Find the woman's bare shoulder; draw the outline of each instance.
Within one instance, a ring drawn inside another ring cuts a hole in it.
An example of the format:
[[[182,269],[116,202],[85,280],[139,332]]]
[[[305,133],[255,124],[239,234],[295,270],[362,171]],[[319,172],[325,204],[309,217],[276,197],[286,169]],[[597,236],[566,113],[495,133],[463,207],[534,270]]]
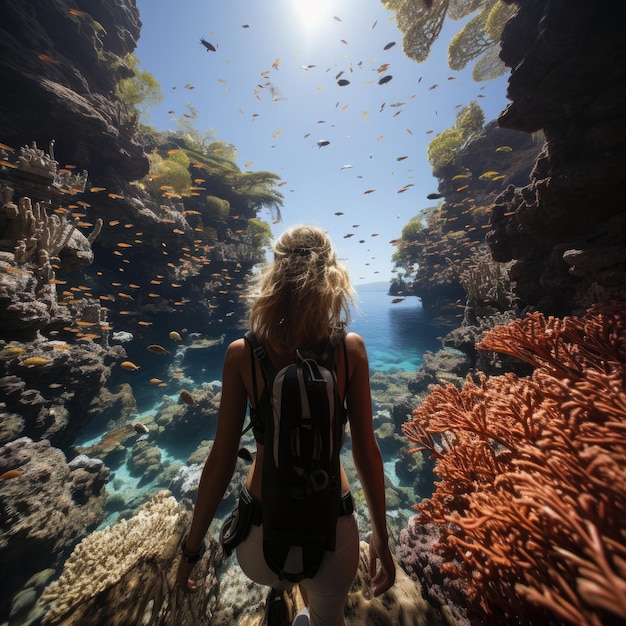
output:
[[[348,358],[363,358],[367,359],[367,354],[365,344],[363,338],[358,334],[354,332],[348,332],[345,337],[345,343],[348,354]]]
[[[231,342],[228,346],[226,350],[225,359],[232,362],[240,362],[244,357],[249,358],[249,351],[247,347],[247,343],[243,337]]]

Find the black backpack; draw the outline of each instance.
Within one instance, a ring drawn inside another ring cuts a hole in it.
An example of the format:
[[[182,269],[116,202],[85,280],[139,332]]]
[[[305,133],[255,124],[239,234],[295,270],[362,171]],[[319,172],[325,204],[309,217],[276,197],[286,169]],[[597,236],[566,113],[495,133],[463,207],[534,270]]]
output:
[[[335,547],[336,526],[341,504],[340,454],[347,415],[338,388],[334,362],[334,348],[330,345],[325,361],[317,361],[309,354],[299,350],[296,363],[287,366],[277,372],[252,332],[248,331],[244,336],[250,344],[255,359],[259,361],[265,382],[265,388],[260,400],[257,396],[255,369],[253,365],[253,382],[256,408],[266,406],[265,415],[257,415],[258,419],[264,420],[264,454],[262,472],[262,513],[264,557],[268,565],[280,578],[295,582],[315,576],[325,551],[333,551]],[[285,571],[286,559],[292,545],[302,549],[302,571]]]

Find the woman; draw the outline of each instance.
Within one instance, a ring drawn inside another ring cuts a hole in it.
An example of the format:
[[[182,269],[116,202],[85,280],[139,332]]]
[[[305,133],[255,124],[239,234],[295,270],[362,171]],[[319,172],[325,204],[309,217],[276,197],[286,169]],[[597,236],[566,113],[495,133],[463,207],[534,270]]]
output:
[[[319,354],[329,342],[337,346],[345,341],[345,348],[335,350],[336,370],[340,395],[346,397],[354,462],[364,491],[371,519],[372,532],[369,544],[369,569],[375,596],[391,588],[395,580],[395,566],[389,549],[385,513],[384,477],[381,454],[373,432],[368,360],[362,337],[354,333],[345,334],[343,318],[347,319],[354,292],[346,268],[338,263],[330,238],[318,227],[296,226],[283,233],[274,246],[274,260],[262,278],[260,294],[251,309],[250,326],[257,339],[265,348],[273,365],[277,370],[293,362],[296,348]],[[199,554],[206,532],[233,474],[248,401],[255,410],[255,399],[262,392],[263,380],[258,362],[254,362],[258,393],[254,392],[250,347],[243,338],[228,345],[223,368],[222,391],[215,441],[202,472],[191,526],[184,545],[186,558],[181,559],[177,580],[182,590],[189,593],[196,592],[196,583],[189,578],[195,554]],[[304,579],[300,584],[308,607],[297,623],[308,623],[304,615],[310,613],[310,623],[315,626],[344,624],[343,613],[346,599],[357,570],[359,557],[359,539],[355,515],[344,515],[337,519],[336,551],[325,553],[321,566],[313,578]],[[280,581],[264,561],[262,545],[262,527],[253,525],[245,541],[237,547],[237,556],[242,570],[255,582],[278,589],[288,588],[293,584]],[[257,453],[245,485],[253,499],[262,505],[262,471],[264,448],[257,440]],[[341,468],[341,494],[350,492],[345,471]]]

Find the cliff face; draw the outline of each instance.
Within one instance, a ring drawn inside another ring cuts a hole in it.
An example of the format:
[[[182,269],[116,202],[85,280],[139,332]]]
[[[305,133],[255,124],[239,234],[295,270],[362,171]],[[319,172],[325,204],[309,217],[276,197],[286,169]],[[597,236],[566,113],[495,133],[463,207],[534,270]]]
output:
[[[131,75],[121,58],[135,49],[141,25],[135,0],[78,0],[69,3],[61,0],[8,0],[2,3],[2,19],[0,23],[0,82],[4,87],[0,107],[0,138],[15,147],[35,142],[45,148],[52,139],[63,149],[63,162],[101,171],[114,170],[126,180],[135,180],[147,174],[148,163],[142,149],[133,139],[128,127],[136,124],[136,118],[124,111],[114,97],[115,86],[120,79]]]
[[[546,3],[541,0],[520,0],[518,13],[507,25],[503,33],[501,57],[512,70],[507,92],[512,102],[498,120],[501,126],[531,133],[543,128],[545,142],[526,187],[510,187],[496,201],[488,240],[494,257],[498,261],[515,260],[511,277],[516,283],[520,304],[538,308],[549,314],[579,313],[592,302],[609,299],[624,287],[626,276],[626,215],[623,202],[623,181],[626,174],[626,42],[624,36],[625,5],[618,3],[595,3],[584,0],[562,0]]]

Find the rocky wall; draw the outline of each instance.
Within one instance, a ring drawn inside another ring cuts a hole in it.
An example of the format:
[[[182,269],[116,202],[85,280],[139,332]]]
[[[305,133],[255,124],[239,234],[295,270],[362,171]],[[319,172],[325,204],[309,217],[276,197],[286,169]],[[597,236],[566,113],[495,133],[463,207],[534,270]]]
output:
[[[488,241],[496,261],[515,261],[511,273],[521,305],[557,315],[580,313],[593,302],[607,300],[623,289],[626,281],[626,216],[623,199],[623,182],[626,171],[626,40],[624,33],[625,4],[617,2],[596,3],[585,0],[519,0],[519,13],[504,27],[501,57],[511,70],[507,94],[512,102],[498,119],[500,126],[532,133],[543,131],[545,142],[526,186],[509,188],[496,199]]]

